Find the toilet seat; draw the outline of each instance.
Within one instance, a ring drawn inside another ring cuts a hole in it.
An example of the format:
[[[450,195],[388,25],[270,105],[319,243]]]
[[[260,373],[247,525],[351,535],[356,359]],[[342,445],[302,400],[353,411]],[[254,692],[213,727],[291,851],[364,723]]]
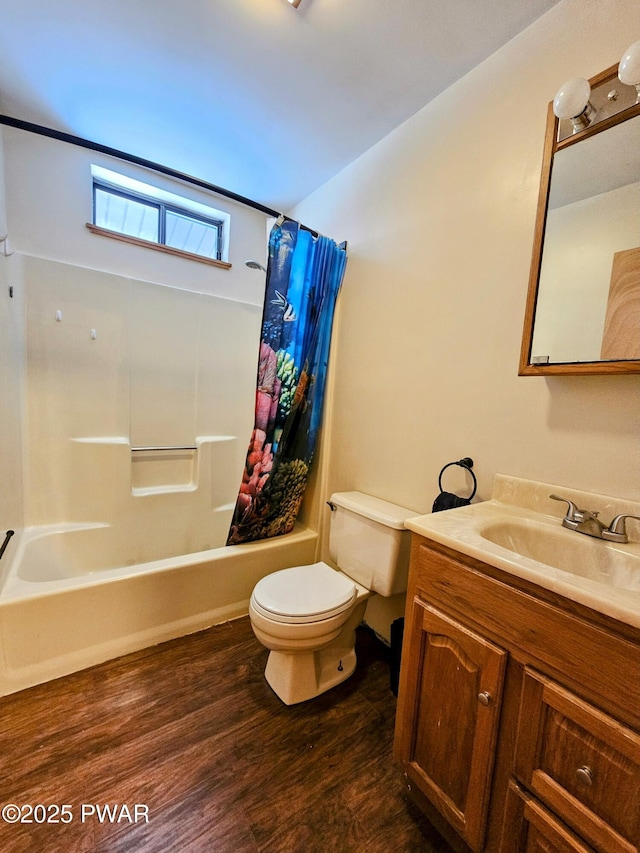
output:
[[[251,599],[252,607],[264,617],[275,622],[292,624],[299,623],[310,623],[331,618],[349,609],[355,601],[357,593],[356,585],[352,581],[323,562],[319,562],[308,566],[299,566],[274,572],[258,582],[254,589]]]

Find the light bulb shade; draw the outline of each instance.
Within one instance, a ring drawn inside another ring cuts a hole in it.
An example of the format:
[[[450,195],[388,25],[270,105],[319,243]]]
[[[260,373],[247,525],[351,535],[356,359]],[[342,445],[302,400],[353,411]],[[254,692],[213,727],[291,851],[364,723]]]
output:
[[[625,52],[619,64],[618,75],[621,82],[625,84],[635,86],[640,84],[640,39],[629,47]]]
[[[572,119],[581,115],[586,109],[589,103],[591,88],[589,82],[583,78],[572,78],[564,83],[560,88],[556,94],[553,103],[553,109],[556,116],[560,119]]]

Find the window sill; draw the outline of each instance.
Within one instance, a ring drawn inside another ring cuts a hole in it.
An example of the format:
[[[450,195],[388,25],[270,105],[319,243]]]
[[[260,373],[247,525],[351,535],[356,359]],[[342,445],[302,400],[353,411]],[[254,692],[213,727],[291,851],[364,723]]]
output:
[[[148,241],[126,235],[96,226],[90,223],[86,223],[86,227],[94,234],[107,237],[131,244],[190,260],[224,269],[231,269],[231,263],[209,258],[182,250]]]

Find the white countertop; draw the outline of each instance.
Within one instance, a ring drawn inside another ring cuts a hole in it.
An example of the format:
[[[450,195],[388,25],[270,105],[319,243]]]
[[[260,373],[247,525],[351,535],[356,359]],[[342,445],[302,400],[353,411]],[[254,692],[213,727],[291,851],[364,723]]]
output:
[[[640,522],[629,521],[627,530],[630,541],[627,545],[616,544],[565,529],[561,524],[567,506],[548,497],[552,493],[571,499],[579,508],[599,511],[601,520],[607,525],[619,513],[640,515],[640,503],[554,485],[534,482],[496,474],[492,500],[408,519],[404,525],[414,532],[455,550],[538,585],[630,625],[640,628]],[[512,524],[524,543],[521,550],[528,551],[527,540],[533,547],[543,543],[547,556],[554,566],[488,540],[494,530],[503,529]],[[558,566],[571,567],[569,572]]]

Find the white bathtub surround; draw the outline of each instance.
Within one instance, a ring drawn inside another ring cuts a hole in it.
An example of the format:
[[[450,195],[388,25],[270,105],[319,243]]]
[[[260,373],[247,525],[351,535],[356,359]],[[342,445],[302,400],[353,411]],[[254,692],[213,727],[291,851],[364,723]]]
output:
[[[165,496],[172,489],[185,504],[187,490],[200,490],[204,506],[214,507],[234,502],[241,479],[247,440],[251,432],[257,355],[251,341],[259,338],[260,312],[257,307],[38,258],[24,257],[21,286],[26,292],[26,429],[25,526],[83,521],[111,523],[132,511],[132,496],[149,499],[137,502],[152,505],[154,491]],[[196,452],[130,453],[134,447],[184,447],[197,446]],[[91,340],[90,329],[97,329],[97,339]],[[189,511],[194,512],[194,497],[189,499]],[[204,540],[191,550],[202,550]]]

